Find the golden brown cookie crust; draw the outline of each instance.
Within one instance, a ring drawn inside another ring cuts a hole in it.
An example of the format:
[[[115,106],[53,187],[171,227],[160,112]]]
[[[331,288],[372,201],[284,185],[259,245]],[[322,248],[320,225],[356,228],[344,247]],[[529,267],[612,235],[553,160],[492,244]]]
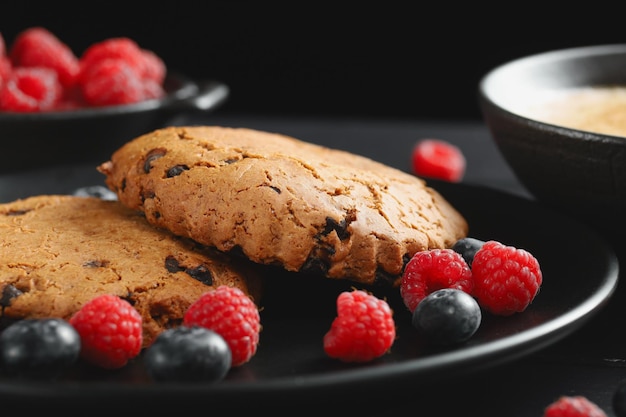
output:
[[[69,319],[82,305],[96,296],[105,293],[117,295],[129,301],[143,317],[144,348],[164,329],[180,325],[186,308],[203,293],[221,285],[236,286],[259,301],[261,287],[260,278],[256,273],[257,266],[240,259],[234,262],[225,254],[151,226],[139,212],[127,208],[116,201],[107,201],[92,197],[48,195],[32,197],[0,205],[0,282],[1,306],[0,317],[5,325],[16,319],[54,317]]]
[[[106,183],[124,205],[143,211],[150,223],[226,252],[237,250],[256,263],[279,265],[290,271],[315,271],[332,278],[348,279],[367,284],[384,281],[397,283],[406,262],[415,252],[433,248],[451,247],[455,241],[467,234],[468,224],[462,215],[422,179],[362,156],[321,146],[283,135],[250,129],[213,126],[190,126],[159,129],[136,138],[119,149],[97,169],[104,174]]]

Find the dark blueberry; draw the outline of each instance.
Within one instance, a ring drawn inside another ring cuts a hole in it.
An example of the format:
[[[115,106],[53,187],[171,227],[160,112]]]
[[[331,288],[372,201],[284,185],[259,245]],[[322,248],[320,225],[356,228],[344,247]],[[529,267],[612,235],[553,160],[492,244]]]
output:
[[[445,288],[431,293],[420,302],[415,309],[412,316],[412,323],[419,333],[430,343],[440,345],[450,345],[467,341],[479,328],[482,318],[481,310],[477,302],[472,296],[461,290],[450,288]]]
[[[105,200],[117,200],[117,196],[114,192],[107,188],[103,186],[99,185],[94,185],[92,186],[88,186],[80,187],[74,190],[73,195],[81,197],[94,197],[99,198]]]
[[[223,379],[229,371],[231,365],[232,355],[230,348],[222,336],[211,330],[197,326],[180,326],[163,331],[146,351],[144,358],[144,363],[146,370],[152,379],[156,381],[201,382],[215,382]]]
[[[15,322],[6,328],[0,335],[0,363],[4,372],[9,375],[33,378],[51,378],[59,375],[77,361],[81,349],[80,337],[76,330],[67,321],[55,318],[47,319],[26,319]]]
[[[485,242],[475,238],[467,237],[459,240],[453,245],[452,249],[456,252],[462,255],[462,256],[471,268],[475,254],[482,247]]]
[[[618,385],[613,395],[612,402],[612,407],[616,417],[626,417],[626,380],[622,380]]]

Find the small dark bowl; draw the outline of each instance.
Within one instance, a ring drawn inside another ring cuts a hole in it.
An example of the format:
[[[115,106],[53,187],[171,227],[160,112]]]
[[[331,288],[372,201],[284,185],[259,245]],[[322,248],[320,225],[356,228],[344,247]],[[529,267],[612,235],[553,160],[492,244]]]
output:
[[[3,145],[3,150],[0,154],[0,172],[36,169],[49,166],[90,162],[103,162],[115,150],[130,139],[165,125],[174,117],[183,113],[212,111],[221,105],[229,96],[229,89],[224,83],[211,80],[197,82],[178,74],[169,74],[163,84],[167,95],[160,99],[149,100],[128,105],[113,106],[41,113],[24,113],[0,112],[0,135]]]
[[[623,219],[626,207],[626,137],[615,136],[576,129],[543,122],[524,115],[525,106],[549,90],[577,87],[626,86],[626,44],[617,44],[574,48],[547,52],[514,60],[493,69],[484,76],[479,85],[479,102],[485,122],[498,148],[520,181],[537,200],[580,218],[595,226],[614,230],[617,225],[626,223]]]

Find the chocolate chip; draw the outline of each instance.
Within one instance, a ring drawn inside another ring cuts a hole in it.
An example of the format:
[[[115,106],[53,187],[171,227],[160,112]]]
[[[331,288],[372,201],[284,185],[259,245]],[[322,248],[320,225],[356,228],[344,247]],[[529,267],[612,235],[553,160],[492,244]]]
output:
[[[106,267],[111,263],[107,260],[91,260],[84,263],[83,264],[84,267],[94,267],[92,268]]]
[[[213,285],[213,277],[209,269],[203,265],[199,265],[198,267],[186,269],[185,272],[195,279],[207,285]]]
[[[149,173],[152,167],[151,165],[153,161],[154,161],[164,156],[167,152],[165,149],[153,149],[147,153],[143,168],[145,173]]]
[[[23,215],[27,213],[32,210],[12,210],[8,212],[5,214],[8,216],[16,216]]]
[[[174,273],[183,271],[193,278],[207,285],[213,285],[213,277],[210,271],[207,267],[203,265],[199,265],[192,268],[188,268],[181,265],[175,257],[170,255],[166,257],[165,263],[165,267],[169,272]]]
[[[333,219],[327,216],[325,226],[321,233],[322,236],[325,236],[329,234],[334,230],[338,234],[339,239],[343,240],[348,239],[350,235],[347,229],[348,219],[342,219],[339,223]]]
[[[9,306],[11,304],[12,300],[18,297],[24,293],[14,286],[9,284],[4,287],[2,291],[2,294],[0,298],[0,306],[5,307]]]
[[[328,272],[329,267],[328,263],[318,257],[310,256],[300,269],[299,273],[300,272],[305,273],[316,274],[320,274],[324,275]]]
[[[380,285],[387,286],[393,283],[398,277],[397,275],[394,275],[387,272],[379,268],[376,272],[374,281],[374,285]]]
[[[190,168],[186,165],[177,165],[175,166],[170,168],[167,172],[167,177],[169,178],[174,177],[180,175],[183,171],[188,170]]]
[[[140,197],[142,202],[148,199],[153,199],[155,196],[155,194],[153,190],[142,190],[140,194]]]
[[[135,305],[137,300],[134,297],[133,299],[132,293],[128,293],[128,294],[124,296],[121,296],[119,297],[126,301],[133,306]]]
[[[181,267],[177,259],[170,255],[166,257],[165,263],[165,267],[169,272],[173,273],[177,272],[185,270],[184,269],[184,267]]]

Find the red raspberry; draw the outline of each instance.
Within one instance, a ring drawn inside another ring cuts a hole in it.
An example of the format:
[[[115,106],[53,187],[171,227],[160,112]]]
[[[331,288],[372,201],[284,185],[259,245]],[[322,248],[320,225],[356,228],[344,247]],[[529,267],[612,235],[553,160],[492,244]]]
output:
[[[539,263],[535,257],[525,250],[505,245],[496,241],[488,241],[476,252],[472,265],[472,271],[474,279],[474,290],[473,294],[482,307],[493,314],[505,316],[524,311],[536,296],[542,283],[542,273]]]
[[[142,82],[142,90],[143,100],[155,99],[159,99],[165,95],[165,91],[162,85],[153,80],[148,79],[144,79]]]
[[[197,325],[214,331],[222,336],[230,347],[232,355],[231,366],[239,366],[249,361],[256,354],[261,328],[259,311],[253,300],[238,288],[222,285],[215,289],[203,294],[197,301],[190,305],[184,316],[183,325],[188,326]]]
[[[544,411],[543,417],[607,417],[607,415],[600,407],[583,396],[563,396],[548,406]]]
[[[424,297],[435,291],[446,288],[458,289],[471,294],[473,289],[472,271],[462,255],[451,249],[433,249],[424,251],[416,252],[405,267],[401,281],[400,292],[405,305],[412,313]]]
[[[337,299],[337,316],[332,323],[330,330],[326,333],[323,339],[323,347],[328,356],[347,362],[366,362],[379,357],[389,351],[396,337],[396,330],[392,310],[386,301],[378,298],[362,290],[354,290],[340,293]]]
[[[70,48],[53,34],[44,28],[38,27],[33,27],[21,32],[16,38],[10,49],[10,57],[14,67],[44,67],[53,69],[57,72],[60,83],[65,87],[69,87],[74,84],[79,73],[80,68],[78,59]]]
[[[81,74],[81,79],[91,71],[93,67],[106,60],[111,59],[120,59],[126,63],[140,78],[143,77],[145,66],[145,58],[141,49],[137,43],[129,38],[123,37],[111,38],[95,43],[88,47],[80,58]]]
[[[466,161],[462,152],[459,148],[448,142],[442,140],[430,139],[425,139],[418,142],[414,147],[412,154],[412,168],[415,175],[443,180],[451,182],[460,182],[465,173]]]
[[[120,59],[107,59],[94,64],[81,80],[80,85],[85,102],[93,106],[99,106],[118,105],[135,103],[143,100],[145,96],[145,91],[143,82],[132,68],[124,61]]]
[[[87,303],[70,318],[70,323],[77,331],[81,338],[81,358],[97,366],[107,369],[114,369],[123,367],[131,359],[137,356],[141,351],[143,339],[142,332],[142,317],[130,303],[117,296],[106,294],[97,297]]]
[[[166,73],[166,66],[164,62],[160,57],[150,50],[142,49],[143,61],[144,61],[142,74],[140,75],[145,79],[152,80],[158,84],[162,85],[165,79]]]
[[[3,87],[0,91],[0,110],[19,112],[33,112],[53,110],[62,97],[63,89],[57,78],[57,74],[52,70],[48,68],[26,67],[21,67],[13,70],[9,78],[4,82]]]
[[[6,56],[1,56],[0,54],[0,90],[7,79],[11,76],[12,70],[12,65],[9,58]]]

